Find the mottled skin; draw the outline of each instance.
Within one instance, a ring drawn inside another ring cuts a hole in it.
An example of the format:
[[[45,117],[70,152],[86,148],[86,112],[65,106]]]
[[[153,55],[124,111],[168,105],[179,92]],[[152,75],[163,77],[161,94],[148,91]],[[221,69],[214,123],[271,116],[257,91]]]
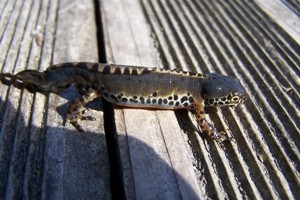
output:
[[[16,86],[20,84],[30,91],[34,92],[49,93],[59,93],[67,88],[74,83],[82,96],[72,101],[69,106],[67,120],[76,127],[77,130],[83,131],[79,124],[80,120],[96,120],[92,117],[88,116],[82,116],[86,113],[85,104],[98,97],[102,97],[113,104],[129,107],[154,108],[163,109],[194,109],[197,122],[202,130],[219,141],[223,141],[224,137],[215,130],[205,119],[204,106],[236,106],[245,100],[245,91],[238,81],[230,77],[213,73],[205,75],[197,73],[165,70],[156,68],[150,68],[93,63],[64,63],[49,67],[46,71],[42,72],[34,70],[25,70],[15,75],[7,74],[0,74],[2,82],[8,81]]]

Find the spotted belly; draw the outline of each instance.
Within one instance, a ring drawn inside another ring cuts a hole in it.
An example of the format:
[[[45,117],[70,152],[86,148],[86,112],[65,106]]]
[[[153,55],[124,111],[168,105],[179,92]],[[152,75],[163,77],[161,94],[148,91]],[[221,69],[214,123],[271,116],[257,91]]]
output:
[[[118,94],[107,92],[109,91],[103,91],[102,93],[102,97],[108,101],[114,104],[123,106],[128,107],[152,108],[165,109],[173,109],[192,108],[192,106],[194,102],[194,97],[190,93],[182,94],[178,94],[174,93],[167,96],[162,96],[160,95],[156,92],[146,95],[132,94],[131,95],[124,93],[118,93]]]

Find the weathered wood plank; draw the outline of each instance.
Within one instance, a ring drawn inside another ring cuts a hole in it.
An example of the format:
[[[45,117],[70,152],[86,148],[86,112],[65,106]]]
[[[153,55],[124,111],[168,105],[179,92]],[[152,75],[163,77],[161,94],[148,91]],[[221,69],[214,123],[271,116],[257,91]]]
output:
[[[125,174],[123,178],[127,197],[141,199],[196,199],[201,197],[192,164],[183,135],[183,133],[179,126],[173,111],[156,111],[129,109],[115,110],[115,114],[117,125],[117,131],[119,135],[120,150],[122,155],[127,157],[121,157],[123,169]],[[104,27],[106,34],[106,46],[108,54],[108,62],[112,62],[132,65],[155,66],[161,66],[156,56],[156,51],[150,36],[151,34],[145,20],[142,10],[138,1],[121,1],[117,0],[109,1],[102,1],[102,11],[104,22]],[[128,183],[128,181],[133,181],[133,183]],[[131,187],[134,186],[134,191]]]
[[[24,196],[28,196],[28,190],[32,189],[32,193],[37,194],[35,186],[41,184],[41,177],[36,177],[34,184],[30,185],[31,179],[25,174],[29,171],[27,159],[31,155],[28,151],[33,146],[31,141],[34,137],[34,127],[31,127],[32,118],[30,113],[32,104],[34,100],[33,95],[13,87],[9,87],[1,85],[1,104],[3,103],[3,107],[1,106],[1,113],[3,113],[1,120],[0,143],[0,156],[1,170],[0,174],[1,178],[0,196],[8,199],[17,198]],[[32,38],[31,33],[34,28],[37,21],[42,19],[37,17],[41,4],[37,2],[28,1],[24,3],[20,2],[15,4],[14,9],[11,14],[7,12],[11,17],[7,17],[3,16],[4,22],[0,23],[7,28],[1,27],[4,29],[1,42],[1,60],[2,71],[12,73],[26,68],[27,60],[29,58],[33,59],[36,55],[30,55],[30,50],[32,47]],[[3,10],[10,9],[10,3],[8,3]],[[38,158],[42,158],[44,154],[38,154]],[[41,164],[39,161],[34,164]],[[26,186],[25,191],[22,189]]]
[[[106,142],[104,134],[103,121],[103,117],[101,112],[91,111],[91,115],[98,119],[96,122],[87,121],[81,123],[87,133],[80,133],[68,123],[65,128],[62,124],[62,117],[66,117],[67,100],[54,94],[50,94],[49,99],[49,106],[47,123],[48,125],[46,138],[45,161],[45,169],[43,195],[44,198],[57,199],[71,198],[76,199],[105,199],[110,197],[109,180],[109,164],[107,154]],[[59,6],[57,24],[56,37],[54,45],[53,63],[59,63],[71,61],[84,61],[97,62],[98,57],[95,14],[93,1],[86,1],[84,4],[80,1],[64,0],[66,1],[59,1]],[[77,98],[73,89],[64,93],[63,96],[69,99]],[[63,112],[63,116],[59,115],[56,109],[58,106]]]
[[[243,106],[234,110],[228,109],[208,110],[217,129],[226,130],[234,136],[236,142],[226,143],[223,150],[211,140],[203,140],[193,128],[194,121],[192,115],[188,116],[183,112],[144,110],[115,108],[114,112],[118,138],[121,172],[125,194],[128,199],[210,199],[299,199],[299,126],[299,42],[298,17],[285,6],[291,1],[209,1],[194,1],[100,0],[105,38],[105,45],[108,61],[124,64],[162,67],[161,61],[166,67],[187,69],[209,72],[215,71],[237,77],[246,88],[249,98]],[[91,115],[97,117],[97,122],[83,122],[82,126],[88,133],[80,134],[69,124],[62,126],[67,107],[67,102],[78,95],[73,87],[60,95],[52,95],[33,94],[28,91],[0,84],[0,199],[47,199],[72,198],[76,199],[99,198],[111,199],[109,187],[110,181],[102,112],[92,111]],[[0,68],[2,72],[16,73],[25,69],[36,69],[45,70],[50,64],[71,61],[98,61],[94,1],[49,0],[37,1],[2,0],[0,4]]]
[[[292,38],[300,45],[300,22],[299,17],[288,8],[286,7],[282,1],[278,0],[256,0],[256,1],[265,12],[270,16],[288,33],[289,33]],[[280,17],[278,17],[279,12],[280,13]]]
[[[48,97],[41,94],[32,94],[25,90],[21,90],[12,86],[1,85],[0,118],[1,129],[0,134],[0,199],[19,199],[23,198],[32,199],[63,199],[67,198],[82,199],[107,199],[111,198],[110,189],[109,165],[105,138],[104,133],[102,112],[90,113],[99,119],[95,122],[83,123],[88,133],[78,133],[69,123],[66,127],[62,125],[63,119],[66,115],[67,102],[77,95],[73,88],[59,95],[52,94]],[[52,63],[56,63],[76,61],[85,61],[98,62],[98,56],[97,35],[94,5],[94,1],[86,1],[84,5],[79,1],[49,1],[9,1],[4,5],[0,2],[2,11],[1,15],[0,68],[2,72],[16,73],[25,69],[35,69],[44,70]]]
[[[245,87],[249,97],[244,105],[234,110],[228,109],[207,109],[214,124],[218,130],[225,130],[234,136],[236,142],[224,143],[225,148],[221,149],[213,142],[209,140],[205,141],[190,130],[188,123],[182,126],[187,133],[199,171],[199,184],[206,197],[219,199],[230,198],[286,198],[293,199],[299,196],[297,189],[299,182],[297,166],[293,163],[299,163],[298,140],[299,124],[295,105],[299,105],[299,93],[296,86],[299,82],[295,75],[299,73],[299,45],[279,26],[273,21],[276,17],[271,18],[255,2],[247,1],[232,1],[228,2],[220,1],[146,1],[141,1],[147,17],[147,21],[151,26],[152,35],[157,43],[157,48],[164,63],[170,63],[182,68],[191,67],[204,72],[216,72],[237,77]],[[187,121],[183,115],[178,114],[178,119],[182,124]],[[280,89],[285,84],[289,93]]]

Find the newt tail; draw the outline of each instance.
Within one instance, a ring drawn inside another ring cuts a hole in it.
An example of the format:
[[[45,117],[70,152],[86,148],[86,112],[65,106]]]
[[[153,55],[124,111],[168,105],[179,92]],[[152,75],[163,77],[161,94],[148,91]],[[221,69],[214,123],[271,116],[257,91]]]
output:
[[[205,117],[204,107],[209,106],[236,106],[244,102],[246,98],[245,90],[237,80],[231,77],[214,73],[204,74],[183,71],[167,70],[156,68],[150,68],[110,64],[90,63],[61,63],[63,64],[54,65],[42,72],[35,70],[25,70],[14,75],[6,73],[0,73],[0,79],[5,84],[11,84],[19,88],[23,87],[27,89],[31,92],[50,93],[59,93],[66,89],[72,84],[74,84],[82,96],[74,100],[69,104],[67,120],[79,131],[84,131],[79,124],[81,120],[96,120],[90,116],[85,116],[87,110],[84,106],[89,102],[98,97],[101,97],[114,104],[126,107],[154,108],[161,109],[181,109],[194,110],[197,122],[202,131],[221,142],[227,138],[215,130],[212,125],[208,123]]]

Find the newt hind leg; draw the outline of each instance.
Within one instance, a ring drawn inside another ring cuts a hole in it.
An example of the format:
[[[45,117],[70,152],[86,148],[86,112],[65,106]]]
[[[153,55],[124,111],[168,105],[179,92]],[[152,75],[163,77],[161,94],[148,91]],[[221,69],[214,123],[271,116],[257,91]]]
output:
[[[88,110],[88,109],[84,107],[87,103],[91,101],[100,96],[100,92],[97,90],[91,88],[87,88],[82,96],[72,101],[69,105],[67,119],[78,131],[83,132],[84,132],[79,123],[83,120],[95,121],[96,120],[94,117],[88,116],[84,116]],[[79,92],[82,93],[83,93],[83,91]]]
[[[221,143],[226,140],[231,140],[232,138],[228,136],[225,132],[219,132],[206,120],[205,115],[204,106],[204,102],[202,101],[195,101],[194,105],[193,105],[195,113],[197,123],[200,127],[202,131],[203,132],[207,134],[210,137],[214,139],[219,143]]]

